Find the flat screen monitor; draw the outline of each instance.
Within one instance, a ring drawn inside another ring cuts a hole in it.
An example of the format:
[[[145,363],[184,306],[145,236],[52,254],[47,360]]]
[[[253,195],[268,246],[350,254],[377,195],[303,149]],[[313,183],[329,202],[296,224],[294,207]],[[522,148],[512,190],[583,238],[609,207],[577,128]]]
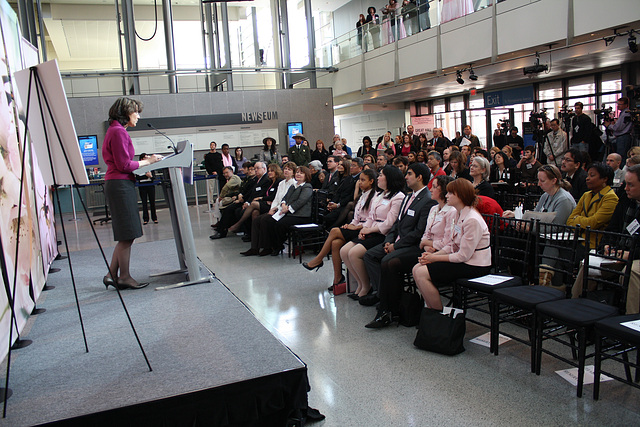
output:
[[[302,134],[303,132],[303,123],[301,122],[290,122],[288,123],[287,124],[287,128],[289,145],[290,147],[294,145],[295,145],[295,140],[294,142],[293,136],[299,133]]]
[[[99,166],[98,152],[97,135],[89,135],[87,136],[78,136],[78,140],[81,151],[84,164],[88,167],[91,166]]]

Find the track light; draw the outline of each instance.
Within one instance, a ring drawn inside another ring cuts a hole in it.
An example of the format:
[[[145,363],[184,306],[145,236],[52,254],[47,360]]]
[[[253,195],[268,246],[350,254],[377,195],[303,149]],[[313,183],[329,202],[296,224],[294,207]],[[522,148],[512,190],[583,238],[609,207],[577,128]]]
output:
[[[472,81],[476,81],[478,80],[478,76],[475,73],[472,68],[470,68],[469,73],[469,79]]]
[[[636,42],[636,38],[633,34],[633,31],[631,31],[629,35],[628,41],[628,45],[629,49],[632,53],[637,53],[638,51],[638,47]]]
[[[464,80],[462,78],[462,72],[463,71],[459,70],[455,72],[457,77],[456,79],[457,83],[462,84],[460,85],[464,84]]]

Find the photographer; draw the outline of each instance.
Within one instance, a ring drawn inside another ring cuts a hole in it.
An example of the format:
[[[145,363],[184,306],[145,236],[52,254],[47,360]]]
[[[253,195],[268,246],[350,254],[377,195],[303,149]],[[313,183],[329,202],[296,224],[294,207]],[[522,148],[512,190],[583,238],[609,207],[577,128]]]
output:
[[[516,160],[519,160],[524,146],[524,141],[522,137],[518,135],[518,131],[519,131],[517,127],[513,126],[510,130],[509,134],[506,138],[506,143],[511,147],[513,151],[513,155]]]
[[[507,144],[506,137],[506,132],[503,132],[503,126],[506,124],[508,127],[508,122],[498,122],[494,131],[493,138],[493,145],[501,150]]]
[[[605,119],[604,124],[607,129],[607,132],[611,132],[616,139],[616,152],[625,160],[626,158],[626,154],[631,147],[632,138],[631,137],[631,133],[633,126],[629,110],[629,104],[630,102],[628,97],[620,97],[617,102],[617,108],[620,112],[617,120],[612,124],[610,120]]]
[[[575,115],[571,121],[571,128],[572,136],[570,141],[571,143],[571,148],[575,148],[583,152],[589,152],[588,138],[590,135],[592,130],[593,124],[589,116],[583,113],[583,103],[577,101],[574,106],[575,110]]]
[[[546,156],[549,163],[554,164],[560,168],[562,156],[568,151],[567,140],[567,134],[560,127],[560,123],[558,119],[552,119],[550,123],[551,131],[545,135],[544,145],[543,151]]]

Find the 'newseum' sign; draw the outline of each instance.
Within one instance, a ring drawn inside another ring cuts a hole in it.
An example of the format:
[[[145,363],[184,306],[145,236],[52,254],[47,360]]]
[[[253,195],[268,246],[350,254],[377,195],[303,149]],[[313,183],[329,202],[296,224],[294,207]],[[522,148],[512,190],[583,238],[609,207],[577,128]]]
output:
[[[496,91],[484,92],[485,108],[493,108],[508,105],[530,103],[534,102],[534,89],[532,85],[531,86],[527,86],[515,88]]]

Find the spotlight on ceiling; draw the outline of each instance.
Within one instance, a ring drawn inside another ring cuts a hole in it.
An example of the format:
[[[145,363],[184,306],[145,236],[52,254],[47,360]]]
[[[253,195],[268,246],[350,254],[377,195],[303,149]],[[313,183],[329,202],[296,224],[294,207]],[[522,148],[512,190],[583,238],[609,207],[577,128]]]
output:
[[[633,31],[631,31],[629,35],[628,41],[628,45],[629,49],[632,53],[637,53],[638,51],[638,47],[636,42],[636,38],[633,34]]]
[[[548,71],[548,65],[546,64],[540,64],[540,60],[539,55],[536,51],[536,61],[534,65],[532,66],[524,67],[523,70],[524,75],[539,74],[539,73]]]
[[[470,68],[469,73],[469,79],[472,81],[476,81],[478,80],[478,76],[475,73],[472,68]]]
[[[456,79],[457,83],[462,84],[460,85],[464,84],[464,80],[462,78],[462,71],[460,70],[459,69],[456,73],[457,78]]]

